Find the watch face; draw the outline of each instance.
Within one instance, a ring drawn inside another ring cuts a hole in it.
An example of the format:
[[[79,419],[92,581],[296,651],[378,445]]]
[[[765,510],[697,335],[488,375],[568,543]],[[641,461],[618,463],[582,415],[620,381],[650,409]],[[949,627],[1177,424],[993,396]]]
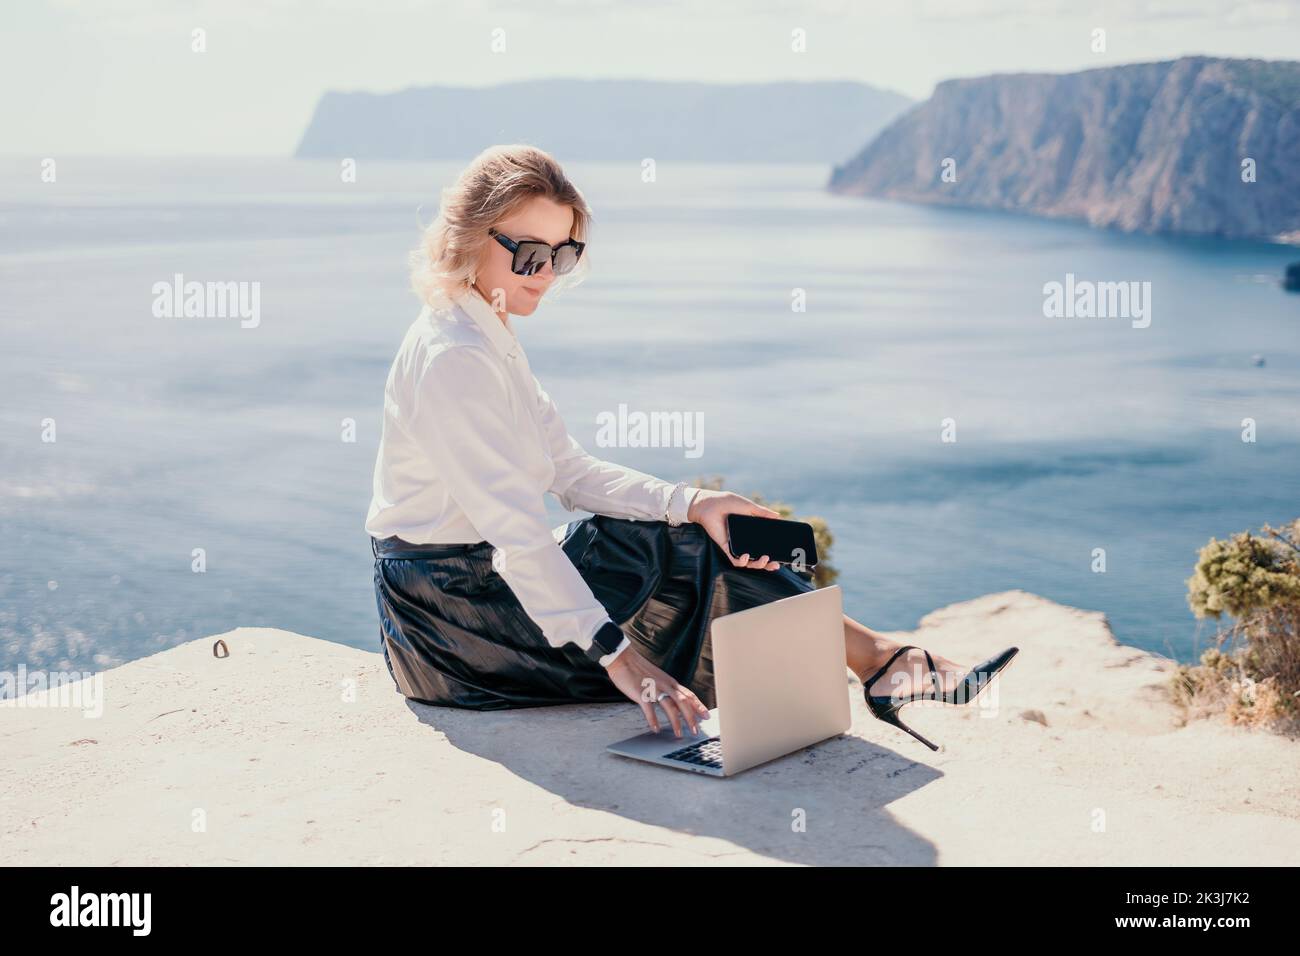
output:
[[[622,630],[612,623],[602,626],[593,637],[593,651],[597,645],[603,649],[600,656],[613,652],[621,642],[623,637]]]

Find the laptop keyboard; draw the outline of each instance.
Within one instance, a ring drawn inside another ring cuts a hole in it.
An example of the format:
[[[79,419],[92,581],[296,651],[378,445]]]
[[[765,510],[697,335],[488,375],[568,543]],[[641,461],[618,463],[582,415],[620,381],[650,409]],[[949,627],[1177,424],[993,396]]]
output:
[[[720,737],[715,736],[664,755],[665,758],[717,769],[722,769],[722,755]]]

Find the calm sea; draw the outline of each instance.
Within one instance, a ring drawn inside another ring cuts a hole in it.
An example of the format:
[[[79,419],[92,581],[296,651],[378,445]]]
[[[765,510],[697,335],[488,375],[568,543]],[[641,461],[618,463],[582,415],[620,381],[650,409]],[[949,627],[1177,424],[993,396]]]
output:
[[[830,197],[825,166],[660,166],[656,183],[642,183],[639,166],[571,163],[567,168],[595,208],[591,276],[516,323],[534,369],[589,452],[671,479],[709,475],[829,521],[848,612],[878,629],[909,629],[932,608],[1012,587],[1106,614],[1120,640],[1189,661],[1210,637],[1185,606],[1185,581],[1208,538],[1300,515],[1300,296],[1283,294],[1275,280],[1300,251],[1257,244],[1127,236],[1030,218]],[[65,158],[45,184],[36,158],[0,160],[0,665],[96,669],[244,624],[280,627],[367,649],[379,648],[368,541],[364,531],[386,369],[419,304],[407,289],[404,258],[457,165],[362,163],[355,183],[342,183],[334,163],[285,160]],[[1074,280],[1150,283],[1150,326],[1137,329],[1128,318],[1045,318],[1043,285]],[[180,273],[186,280],[259,283],[261,320],[155,317],[153,286]],[[598,413],[630,409],[701,414],[702,456],[677,448],[605,448],[596,443]],[[206,572],[192,572],[194,549],[204,549]],[[1255,421],[1255,442],[1241,440],[1245,418]],[[356,421],[355,441],[343,441],[343,420]]]

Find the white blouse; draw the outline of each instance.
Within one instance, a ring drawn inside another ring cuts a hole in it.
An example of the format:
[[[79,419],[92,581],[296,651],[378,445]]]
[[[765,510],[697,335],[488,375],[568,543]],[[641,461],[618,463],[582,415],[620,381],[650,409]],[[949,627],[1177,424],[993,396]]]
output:
[[[543,497],[549,491],[568,509],[642,520],[664,520],[673,483],[591,456],[568,432],[556,405],[532,373],[520,341],[483,298],[471,290],[433,307],[426,305],[405,335],[386,382],[382,431],[365,529],[375,539],[395,536],[416,544],[490,542],[494,547],[493,564],[552,646],[573,642],[586,652],[594,634],[611,619],[560,546],[565,525],[549,526]],[[685,488],[673,498],[673,518],[684,522],[697,488]],[[607,666],[629,644],[626,636],[615,651],[599,660]]]

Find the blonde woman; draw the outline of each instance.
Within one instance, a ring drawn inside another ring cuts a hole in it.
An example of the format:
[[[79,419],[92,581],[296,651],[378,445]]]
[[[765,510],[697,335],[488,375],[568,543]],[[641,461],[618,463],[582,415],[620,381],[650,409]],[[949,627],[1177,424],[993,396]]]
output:
[[[659,730],[658,704],[677,735],[693,732],[715,704],[709,625],[714,617],[813,589],[810,579],[765,555],[728,556],[725,526],[727,514],[780,516],[739,494],[688,487],[593,457],[569,434],[560,412],[533,373],[510,319],[532,314],[560,275],[581,276],[588,267],[589,207],[553,157],[533,146],[491,147],[474,159],[442,197],[440,211],[411,257],[413,286],[425,306],[404,337],[386,382],[381,438],[366,529],[371,538],[383,654],[398,691],[408,698],[432,704],[485,710],[628,699],[640,705],[649,727]],[[954,704],[971,698],[1015,655],[1014,647],[966,674],[954,663],[910,645],[900,645],[845,617],[845,664],[862,679],[872,713],[899,725],[895,711],[915,695],[944,695]],[[552,529],[543,503],[549,491],[568,509],[593,513]]]

